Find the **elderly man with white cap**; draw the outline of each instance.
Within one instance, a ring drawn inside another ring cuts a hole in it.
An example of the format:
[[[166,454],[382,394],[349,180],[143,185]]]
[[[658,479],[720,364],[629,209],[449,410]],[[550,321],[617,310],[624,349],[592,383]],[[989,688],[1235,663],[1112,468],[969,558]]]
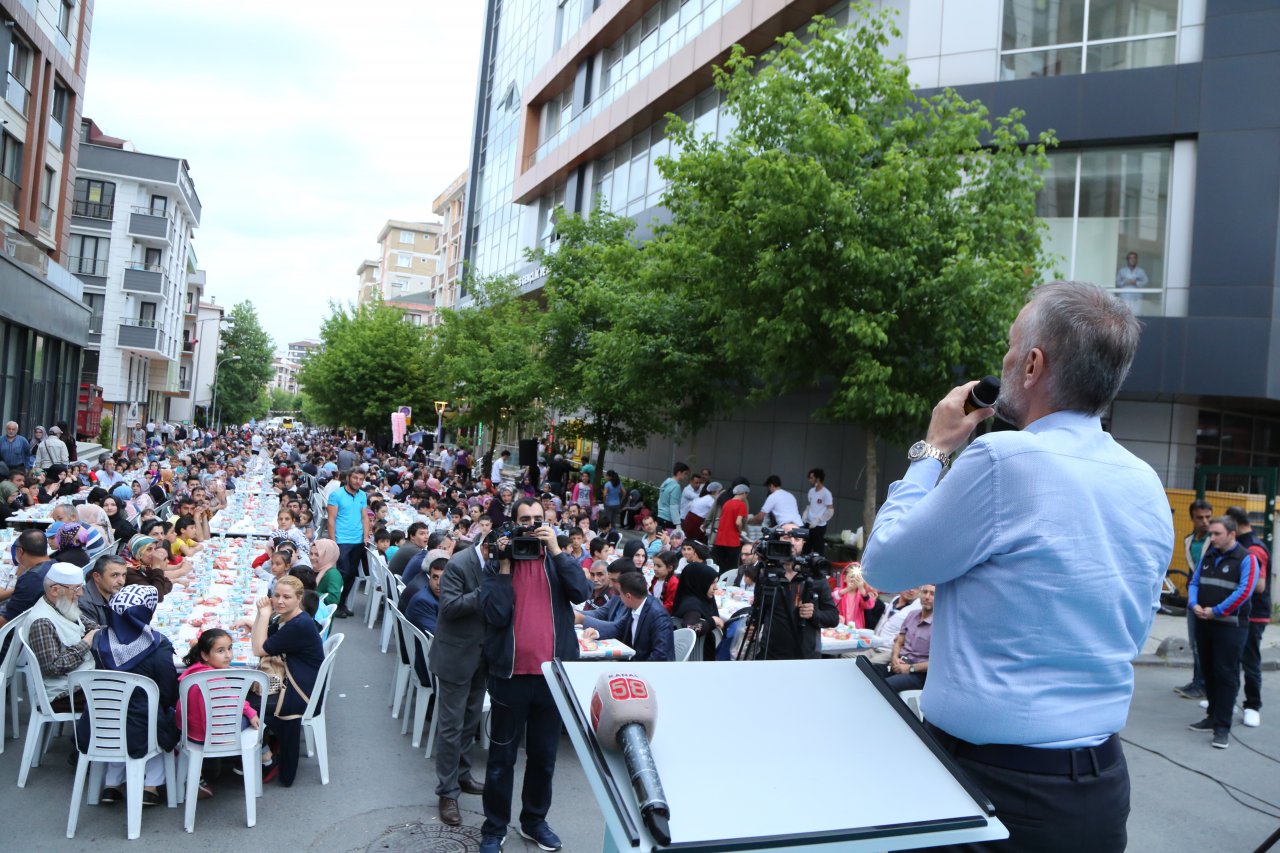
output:
[[[91,648],[99,627],[94,621],[84,616],[77,603],[84,590],[83,569],[71,563],[60,562],[51,564],[44,576],[44,594],[31,609],[29,636],[29,645],[38,663],[54,711],[69,711],[68,677],[71,672],[95,668]]]

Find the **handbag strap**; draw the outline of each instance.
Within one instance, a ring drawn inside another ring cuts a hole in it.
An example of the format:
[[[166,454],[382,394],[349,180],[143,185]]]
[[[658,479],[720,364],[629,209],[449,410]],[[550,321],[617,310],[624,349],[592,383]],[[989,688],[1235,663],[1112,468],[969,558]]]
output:
[[[300,696],[305,704],[309,704],[310,700],[310,696],[300,688],[293,676],[286,660],[281,656],[284,664],[285,676],[287,681]],[[276,707],[273,713],[278,720],[285,721],[301,719],[302,714],[295,714],[284,716],[280,715],[286,690],[281,690],[276,701]]]

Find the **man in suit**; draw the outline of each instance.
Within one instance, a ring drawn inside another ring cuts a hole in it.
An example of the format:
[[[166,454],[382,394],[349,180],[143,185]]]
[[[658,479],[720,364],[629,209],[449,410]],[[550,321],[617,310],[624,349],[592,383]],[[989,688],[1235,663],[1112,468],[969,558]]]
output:
[[[483,794],[484,785],[472,777],[469,756],[481,718],[488,671],[481,654],[485,625],[479,606],[479,592],[484,568],[497,534],[492,533],[478,545],[455,553],[446,565],[441,579],[435,637],[429,655],[429,667],[438,680],[436,700],[437,729],[435,755],[440,818],[446,825],[461,825],[458,798],[462,792],[475,795]]]
[[[618,639],[635,649],[634,661],[674,661],[673,623],[659,600],[649,595],[644,576],[640,571],[621,573],[618,578],[619,598],[624,606],[620,618],[613,622],[598,621],[589,615],[583,620],[586,627],[583,634],[585,639]]]

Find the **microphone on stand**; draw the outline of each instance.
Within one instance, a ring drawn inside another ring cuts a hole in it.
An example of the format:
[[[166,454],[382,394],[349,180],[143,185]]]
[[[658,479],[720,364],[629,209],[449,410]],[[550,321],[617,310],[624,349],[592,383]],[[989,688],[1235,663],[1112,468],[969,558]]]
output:
[[[597,681],[590,705],[591,724],[599,742],[607,748],[622,751],[643,820],[650,833],[659,844],[667,847],[671,842],[669,823],[670,811],[650,748],[650,742],[656,723],[656,700],[648,682],[637,675],[623,673],[601,674]]]

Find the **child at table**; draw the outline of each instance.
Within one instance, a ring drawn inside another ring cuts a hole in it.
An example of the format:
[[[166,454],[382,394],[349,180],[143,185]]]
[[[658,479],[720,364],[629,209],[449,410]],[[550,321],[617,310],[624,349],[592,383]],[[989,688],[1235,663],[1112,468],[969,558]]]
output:
[[[867,584],[862,575],[860,563],[850,563],[845,576],[845,585],[836,591],[835,597],[841,621],[857,628],[865,628],[865,613],[876,605],[876,591]]]
[[[173,525],[174,536],[170,539],[170,549],[172,557],[189,557],[203,550],[203,546],[194,539],[196,523],[191,516],[182,516]]]
[[[293,553],[290,549],[281,547],[272,552],[269,558],[269,569],[265,570],[261,568],[255,570],[258,577],[269,583],[267,595],[272,593],[277,579],[289,573],[292,566]]]
[[[653,557],[653,564],[654,576],[650,586],[650,594],[659,599],[669,614],[673,613],[679,581],[679,577],[675,575],[675,569],[681,559],[675,551],[664,551]]]
[[[189,675],[210,670],[229,668],[233,659],[232,638],[227,631],[213,627],[201,633],[183,659],[186,668],[179,677],[179,683]],[[206,722],[203,696],[199,688],[192,688],[188,694],[188,699],[185,709],[180,703],[176,710],[175,721],[181,730],[184,710],[188,716],[187,735],[193,741],[203,744],[206,733]],[[255,710],[246,700],[243,707],[242,729],[250,728],[259,729],[261,722]],[[199,799],[207,799],[214,795],[202,777],[200,784]],[[268,768],[270,763],[268,754],[264,765],[264,773]]]

